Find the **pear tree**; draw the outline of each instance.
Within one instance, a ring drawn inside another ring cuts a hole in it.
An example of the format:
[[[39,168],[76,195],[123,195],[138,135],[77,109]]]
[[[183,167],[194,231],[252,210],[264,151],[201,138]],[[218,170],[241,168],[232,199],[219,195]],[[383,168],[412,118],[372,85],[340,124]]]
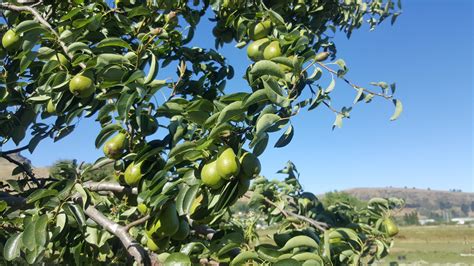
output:
[[[361,208],[342,202],[324,207],[314,194],[303,190],[296,167],[291,161],[280,171],[286,178],[270,180],[260,175],[263,165],[258,157],[272,146],[282,148],[290,143],[295,134],[291,120],[303,111],[327,109],[334,117],[333,129],[341,126],[355,107],[379,98],[395,105],[392,121],[403,111],[401,101],[394,98],[395,83],[377,82],[361,86],[349,81],[346,62],[337,56],[334,33],[350,35],[365,24],[372,30],[386,19],[395,22],[401,11],[401,3],[393,0],[126,0],[104,1],[8,0],[0,3],[2,13],[0,59],[0,145],[17,146],[13,149],[0,149],[0,156],[17,166],[12,172],[20,178],[3,181],[0,193],[0,260],[2,264],[23,264],[216,265],[331,265],[371,263],[387,255],[398,229],[391,216],[393,210],[404,205],[401,200],[376,198]],[[23,151],[32,153],[46,139],[56,142],[73,134],[79,121],[99,124],[101,129],[90,143],[103,151],[104,156],[90,159],[93,163],[64,163],[50,176],[37,176],[28,164],[18,161],[11,155]],[[244,77],[234,77],[234,69],[220,52],[223,46],[232,46],[248,57]],[[211,43],[193,47],[192,42],[199,25],[208,25]],[[354,96],[354,101],[339,109],[333,92],[336,85]],[[254,207],[255,213],[242,220],[232,208],[239,200]],[[246,86],[230,93],[226,85],[233,78],[242,78]],[[275,231],[265,236],[257,229],[263,224]],[[162,73],[176,69],[175,77],[169,78]],[[113,169],[110,175],[101,174],[106,167]],[[272,144],[271,134],[279,138]]]

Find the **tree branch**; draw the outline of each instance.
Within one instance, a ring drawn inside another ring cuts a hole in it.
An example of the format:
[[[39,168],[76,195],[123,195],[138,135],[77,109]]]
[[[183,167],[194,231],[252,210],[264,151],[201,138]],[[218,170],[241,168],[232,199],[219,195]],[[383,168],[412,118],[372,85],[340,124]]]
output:
[[[127,227],[118,224],[110,220],[92,205],[90,205],[84,209],[84,213],[95,222],[109,232],[119,238],[129,255],[133,257],[138,265],[151,265],[150,257],[148,256],[147,252],[136,240],[132,238],[128,231]],[[77,196],[76,201],[82,204],[82,198]]]
[[[263,196],[264,201],[278,209],[283,215],[287,217],[290,216],[294,217],[298,219],[306,222],[310,224],[321,231],[326,231],[326,228],[330,228],[329,227],[326,223],[320,222],[304,216],[285,210],[281,208],[276,204],[267,198]],[[244,196],[250,199],[252,197],[246,194]]]
[[[10,150],[0,152],[0,156],[7,155],[15,153],[18,153],[27,149],[28,149],[28,145],[26,145],[24,146]]]
[[[31,180],[31,181],[35,183],[38,187],[42,187],[41,183],[38,180],[35,175],[32,171],[30,167],[28,167],[24,164],[12,158],[6,154],[1,153],[0,156],[1,157],[14,164],[22,168],[24,174],[25,173]]]
[[[95,192],[101,191],[105,191],[121,193],[134,194],[134,195],[138,194],[138,189],[135,187],[130,187],[124,186],[118,183],[112,182],[97,182],[89,181],[82,184],[84,188],[86,188],[92,191],[97,191]]]
[[[35,17],[38,22],[46,27],[55,36],[58,43],[62,49],[66,56],[68,56],[70,60],[73,60],[73,55],[69,52],[67,47],[65,43],[60,40],[60,36],[57,31],[54,30],[54,29],[49,22],[42,17],[42,16],[34,7],[30,6],[19,6],[9,3],[0,3],[0,9],[5,9],[20,12],[24,11],[29,12]],[[80,67],[84,69],[87,67],[84,63],[79,63]]]

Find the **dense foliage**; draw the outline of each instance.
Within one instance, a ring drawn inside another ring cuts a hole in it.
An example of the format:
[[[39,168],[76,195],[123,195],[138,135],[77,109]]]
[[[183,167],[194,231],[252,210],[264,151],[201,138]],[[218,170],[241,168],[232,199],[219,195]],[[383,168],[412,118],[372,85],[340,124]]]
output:
[[[0,137],[3,145],[13,141],[19,148],[0,153],[6,159],[11,153],[26,150],[33,152],[39,143],[47,137],[57,141],[72,133],[81,119],[95,119],[102,127],[95,141],[96,148],[103,148],[104,156],[92,164],[64,163],[47,179],[37,178],[28,166],[20,163],[15,171],[23,173],[23,179],[9,180],[0,195],[2,260],[30,264],[38,262],[71,264],[114,263],[161,264],[169,265],[198,263],[207,264],[230,262],[234,266],[250,261],[280,265],[314,265],[368,262],[386,255],[391,242],[398,229],[390,218],[390,211],[401,203],[395,199],[376,199],[360,209],[344,203],[323,207],[313,194],[303,191],[292,163],[281,171],[289,176],[283,181],[268,181],[259,175],[262,166],[257,158],[269,145],[269,134],[285,130],[274,146],[279,148],[289,144],[295,132],[290,120],[303,109],[329,108],[336,115],[334,127],[341,127],[343,119],[349,118],[352,106],[335,109],[330,100],[338,78],[354,90],[354,105],[361,101],[369,102],[375,97],[393,101],[395,108],[391,121],[400,115],[402,104],[393,98],[395,84],[373,82],[377,91],[358,86],[345,78],[348,68],[342,59],[335,60],[337,51],[332,35],[340,30],[349,36],[367,20],[371,29],[390,16],[393,23],[399,14],[400,3],[380,0],[286,0],[282,1],[220,0],[148,0],[86,1],[20,0],[0,3],[3,12],[0,89]],[[246,49],[250,63],[244,76],[249,88],[226,94],[226,81],[234,77],[234,70],[217,50],[189,46],[199,22],[210,13],[216,49],[235,40],[237,48]],[[253,223],[237,223],[230,208],[242,195],[264,212],[267,224],[280,224],[279,232],[272,237],[273,244],[262,244]],[[160,69],[176,67],[176,79],[160,79]],[[105,165],[114,165],[115,180],[99,172]]]

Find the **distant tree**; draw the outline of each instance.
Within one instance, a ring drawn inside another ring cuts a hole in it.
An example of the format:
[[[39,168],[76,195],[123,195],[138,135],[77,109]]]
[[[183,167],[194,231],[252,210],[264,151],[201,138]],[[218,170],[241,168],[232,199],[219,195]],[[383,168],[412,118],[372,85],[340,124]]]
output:
[[[433,219],[438,222],[443,220],[443,216],[439,213],[435,212],[430,212],[428,216],[431,219]]]
[[[410,213],[406,213],[403,220],[406,225],[418,225],[419,223],[418,217],[418,213],[417,211],[413,211]]]
[[[469,205],[464,203],[461,205],[461,211],[467,216],[468,216],[470,209],[471,209]]]
[[[322,199],[322,204],[326,207],[333,205],[338,202],[349,203],[354,206],[359,208],[363,207],[367,205],[367,203],[353,196],[348,193],[339,191],[335,191],[331,192],[327,192]]]
[[[449,209],[453,206],[452,205],[449,201],[440,201],[439,204],[440,209],[446,210],[444,209]]]
[[[471,208],[470,206],[471,210],[472,211],[474,212],[474,201],[471,201]]]

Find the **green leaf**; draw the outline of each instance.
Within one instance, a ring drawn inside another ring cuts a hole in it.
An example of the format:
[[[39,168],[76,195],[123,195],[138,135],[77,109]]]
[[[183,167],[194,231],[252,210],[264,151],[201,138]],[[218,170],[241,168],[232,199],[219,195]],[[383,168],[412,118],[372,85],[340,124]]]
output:
[[[395,106],[395,110],[393,115],[391,116],[390,120],[393,121],[397,119],[401,114],[403,110],[403,106],[401,101],[397,99],[394,99],[393,102]]]
[[[224,107],[221,111],[217,119],[217,123],[218,125],[224,123],[241,114],[246,111],[245,110],[242,105],[242,101],[236,101]]]
[[[175,200],[176,204],[176,209],[179,215],[184,215],[185,213],[183,210],[183,202],[186,195],[186,193],[189,189],[190,188],[188,185],[184,184],[183,183],[179,189],[178,195],[177,195]]]
[[[65,15],[60,18],[61,21],[69,20],[69,19],[73,18],[73,17],[81,12],[83,8],[81,7],[77,7],[73,8]]]
[[[82,198],[83,208],[87,207],[86,206],[87,200],[88,200],[88,196],[86,192],[82,186],[81,184],[77,183],[74,185],[74,189],[79,193]]]
[[[28,31],[34,29],[38,28],[42,28],[41,25],[41,24],[34,20],[27,20],[19,23],[15,28],[15,32],[18,34],[20,34]]]
[[[91,52],[90,48],[87,44],[80,42],[74,42],[68,46],[68,51],[71,53],[73,53],[77,51],[85,51],[90,53]]]
[[[364,89],[362,88],[357,88],[357,92],[358,91],[356,96],[353,102],[353,104],[355,104],[363,99],[363,95]]]
[[[104,54],[100,54],[97,58],[96,68],[107,66],[111,64],[128,64],[130,63],[127,58],[122,55],[117,54],[105,53]]]
[[[320,79],[322,75],[322,71],[321,68],[317,67],[313,72],[307,79],[312,81],[316,81]]]
[[[21,58],[20,63],[20,73],[22,73],[26,71],[26,70],[30,65],[36,58],[37,54],[37,52],[31,51],[26,54],[26,55]]]
[[[30,97],[29,96],[28,101],[35,102],[43,102],[48,100],[51,99],[51,96],[47,95],[40,95],[36,96]]]
[[[183,214],[189,214],[191,207],[195,198],[199,190],[199,184],[197,184],[192,186],[187,190],[182,205]]]
[[[266,11],[270,17],[270,18],[274,24],[279,25],[285,27],[286,27],[285,22],[282,16],[276,12],[270,9]]]
[[[313,100],[312,100],[308,109],[308,111],[315,109],[324,99],[324,92],[323,94],[322,89],[319,89]]]
[[[65,226],[67,221],[67,217],[65,213],[64,212],[60,212],[56,217],[56,227],[59,228],[59,232],[58,233],[62,232]]]
[[[97,45],[98,48],[114,46],[119,47],[125,48],[131,50],[132,50],[132,48],[129,43],[125,41],[120,38],[113,37],[109,37],[99,42]]]
[[[270,127],[281,119],[278,115],[274,114],[263,114],[258,120],[256,124],[256,135],[258,136],[264,133]]]
[[[208,137],[208,139],[212,139],[216,138],[219,134],[226,130],[232,130],[233,128],[233,126],[228,123],[222,123],[217,126],[213,127]]]
[[[20,256],[21,247],[23,246],[22,241],[22,237],[23,233],[21,232],[19,233],[14,234],[6,241],[3,252],[3,256],[7,261],[11,261]]]
[[[282,251],[286,251],[291,250],[295,248],[302,247],[308,247],[316,249],[320,248],[319,247],[318,243],[313,239],[307,236],[303,235],[299,235],[294,237],[287,241],[285,245],[279,250]]]
[[[58,191],[54,189],[37,189],[27,197],[26,203],[29,204],[33,203],[43,198],[50,197],[58,195]]]
[[[36,216],[31,216],[33,217],[28,217],[24,219],[24,230],[22,240],[23,245],[29,250],[31,251],[35,249],[36,247],[35,234],[36,220]]]
[[[326,88],[324,92],[326,93],[324,94],[327,94],[331,92],[335,87],[335,80],[333,77],[330,83],[327,88]]]
[[[250,105],[258,103],[264,101],[268,100],[266,90],[261,89],[263,90],[258,90],[254,92],[246,98],[243,102],[243,108],[248,108]]]
[[[68,203],[63,206],[64,211],[68,213],[73,216],[79,226],[80,230],[82,231],[84,226],[86,225],[86,219],[83,211],[82,208],[77,205],[77,204]]]
[[[253,150],[253,154],[256,156],[260,156],[263,153],[267,146],[268,145],[269,137],[268,133],[264,133],[263,136],[259,137],[258,142],[257,141]]]
[[[4,200],[0,200],[0,213],[4,211],[8,206],[8,205]]]
[[[144,80],[144,84],[148,84],[149,83],[155,79],[158,72],[159,67],[158,66],[158,62],[155,54],[153,53],[151,53],[151,61],[149,71],[147,75]]]
[[[374,98],[374,94],[370,93],[367,93],[364,98],[364,101],[367,103],[372,102],[370,101]]]
[[[137,70],[133,72],[130,76],[124,83],[125,85],[133,82],[137,80],[145,77],[145,75],[143,71],[141,70]]]
[[[332,129],[334,130],[335,127],[340,128],[342,127],[342,124],[344,116],[341,114],[337,114],[336,117],[335,121],[334,121]]]
[[[280,137],[274,146],[275,147],[280,148],[278,147],[283,147],[287,145],[291,142],[292,139],[294,134],[294,130],[292,125],[290,125],[283,135]]]
[[[169,158],[176,156],[178,154],[182,153],[191,149],[195,148],[197,145],[195,142],[187,141],[184,142],[179,144],[172,148],[168,155]]]
[[[74,130],[75,126],[76,125],[71,125],[62,128],[58,131],[54,138],[54,142],[56,142],[70,134]]]
[[[35,235],[36,245],[40,247],[45,247],[47,240],[48,234],[47,230],[48,222],[48,218],[47,214],[44,214],[37,219],[35,227]]]
[[[251,67],[250,74],[252,74],[256,78],[264,75],[268,75],[277,77],[283,79],[285,76],[284,72],[283,72],[278,64],[273,62],[269,60],[261,60],[257,62],[256,62],[252,68]]]
[[[264,80],[263,79],[263,83],[266,94],[269,100],[274,103],[282,107],[288,107],[291,103],[289,99],[285,97],[283,97],[283,93],[277,81],[271,78],[266,81]]]
[[[231,261],[230,266],[239,265],[241,265],[250,260],[259,260],[259,257],[256,252],[252,251],[244,251],[240,253]]]
[[[320,263],[314,264],[317,265],[323,265],[323,263],[322,259],[318,254],[310,252],[303,252],[290,257],[298,261],[304,261],[313,260]]]

